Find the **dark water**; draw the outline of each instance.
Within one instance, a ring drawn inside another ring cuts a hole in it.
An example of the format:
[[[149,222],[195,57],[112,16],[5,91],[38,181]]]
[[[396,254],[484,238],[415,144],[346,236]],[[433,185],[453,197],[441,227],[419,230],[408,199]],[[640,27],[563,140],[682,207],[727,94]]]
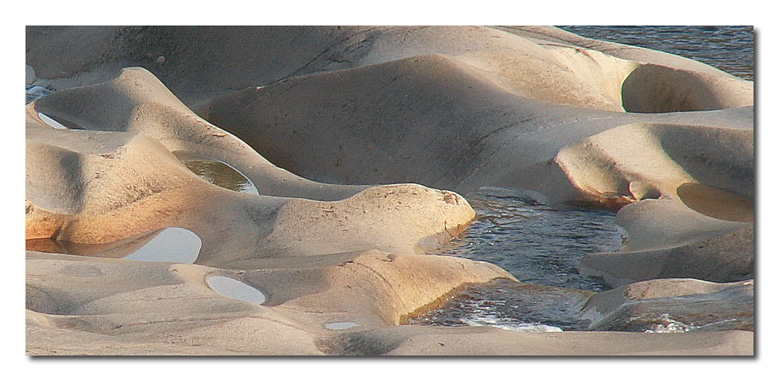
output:
[[[459,293],[437,310],[410,320],[409,324],[449,326],[484,325],[515,331],[538,332],[552,332],[564,330],[582,330],[588,325],[577,317],[580,310],[592,294],[611,288],[599,279],[579,275],[578,268],[582,257],[588,253],[618,251],[622,248],[623,234],[615,223],[616,212],[568,207],[564,205],[540,205],[524,199],[503,194],[497,189],[465,195],[478,217],[451,250],[444,251],[441,255],[450,255],[493,263],[508,271],[522,283],[504,280],[496,281],[489,284],[473,286]]]
[[[754,323],[754,297],[751,285],[730,288],[717,293],[658,298],[637,303],[592,325],[589,316],[580,315],[582,308],[591,296],[611,288],[597,279],[580,276],[578,266],[584,255],[595,252],[612,252],[621,250],[624,233],[616,226],[614,212],[559,206],[538,205],[520,198],[503,195],[496,190],[465,195],[479,216],[454,248],[444,254],[491,262],[512,273],[521,283],[501,279],[484,285],[473,285],[460,292],[438,309],[409,320],[409,324],[443,326],[490,326],[513,331],[534,332],[549,332],[595,330],[671,333],[741,329],[751,330]]]
[[[562,205],[539,205],[516,197],[501,195],[496,192],[483,191],[465,196],[477,214],[477,220],[473,222],[456,247],[443,253],[443,255],[453,255],[493,263],[508,271],[520,281],[539,285],[570,288],[600,292],[610,288],[599,279],[581,276],[577,270],[583,256],[590,253],[619,251],[622,247],[623,235],[615,223],[616,212],[609,211],[577,208]]]
[[[520,283],[506,280],[498,280],[489,284],[476,286],[465,290],[449,301],[441,308],[424,315],[409,320],[409,324],[445,326],[491,326],[513,331],[536,332],[557,332],[565,330],[584,330],[590,322],[579,319],[579,312],[593,292]]]
[[[748,80],[754,80],[754,48],[755,34],[752,26],[560,26],[561,29],[586,37],[606,41],[647,48],[674,54],[702,62],[736,76]]]

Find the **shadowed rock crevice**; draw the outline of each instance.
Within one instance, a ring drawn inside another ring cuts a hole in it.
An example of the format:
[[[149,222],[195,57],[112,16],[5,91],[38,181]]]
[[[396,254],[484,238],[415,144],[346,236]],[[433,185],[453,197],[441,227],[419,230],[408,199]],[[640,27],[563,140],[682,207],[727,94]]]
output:
[[[622,85],[622,105],[625,111],[640,113],[664,113],[715,110],[720,109],[742,107],[752,104],[741,97],[729,94],[728,92],[718,91],[726,80],[705,76],[701,74],[651,64],[638,67],[627,76]]]

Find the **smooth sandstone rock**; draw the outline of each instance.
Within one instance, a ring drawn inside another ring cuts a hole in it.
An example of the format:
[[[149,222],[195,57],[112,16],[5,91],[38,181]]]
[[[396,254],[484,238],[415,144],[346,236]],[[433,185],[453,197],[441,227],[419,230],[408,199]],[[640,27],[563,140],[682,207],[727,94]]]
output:
[[[537,333],[512,332],[490,327],[435,327],[401,326],[374,330],[346,333],[330,338],[318,344],[326,353],[333,355],[372,356],[384,355],[393,356],[609,356],[750,356],[754,353],[753,332],[744,331],[708,332],[677,334],[649,334],[629,332],[571,332]]]
[[[232,261],[256,257],[316,255],[381,248],[394,253],[421,253],[434,250],[460,232],[476,216],[463,197],[451,192],[438,191],[412,184],[391,185],[371,188],[345,200],[332,202],[250,195],[226,190],[206,182],[190,171],[159,143],[145,136],[126,133],[81,131],[29,128],[28,133],[27,156],[27,239],[47,238],[83,244],[102,244],[142,236],[166,227],[177,226],[192,230],[202,238],[203,246],[198,263],[227,265]]]
[[[638,331],[660,329],[692,330],[697,331],[732,329],[752,330],[754,323],[754,280],[726,283],[716,283],[690,279],[658,279],[629,284],[592,296],[581,310],[580,317],[590,321],[589,330],[617,330]],[[717,311],[716,315],[710,312]]]
[[[617,284],[659,277],[693,277],[721,281],[748,278],[753,270],[753,85],[702,64],[660,52],[591,40],[548,27],[271,27],[249,28],[217,27],[29,27],[27,57],[40,85],[58,90],[27,107],[27,237],[102,243],[141,244],[151,233],[172,225],[193,230],[204,242],[196,265],[140,264],[130,261],[28,252],[28,354],[506,354],[603,355],[618,354],[685,355],[752,354],[752,333],[741,331],[654,335],[608,332],[569,332],[539,335],[470,328],[392,327],[433,306],[465,284],[512,277],[494,266],[450,257],[422,256],[461,231],[475,215],[461,194],[486,186],[526,192],[545,202],[581,202],[622,209],[617,218],[630,236],[625,253],[588,255],[581,268]],[[255,183],[261,196],[236,193],[210,184],[190,172],[173,153],[180,150],[229,164]],[[213,294],[203,279],[211,273],[230,276],[260,290],[267,298],[260,306]],[[325,327],[344,322],[352,323],[342,335]]]
[[[345,319],[355,320],[363,327],[382,327],[395,324],[466,283],[481,283],[497,278],[514,278],[491,264],[448,257],[410,255],[406,256],[371,251],[337,256],[334,261],[326,256],[310,257],[286,263],[268,263],[263,267],[255,266],[253,270],[227,270],[197,265],[144,262],[28,252],[27,267],[28,355],[59,353],[73,355],[139,355],[147,353],[187,354],[300,355],[321,354],[314,345],[314,340],[329,333],[324,324]],[[262,305],[230,298],[213,291],[205,281],[209,275],[229,276],[256,288],[269,297]],[[85,342],[76,342],[80,338],[90,339]]]
[[[368,187],[324,184],[304,179],[274,165],[239,139],[200,118],[182,103],[155,77],[147,70],[140,68],[126,68],[114,74],[115,78],[99,84],[53,93],[28,106],[28,121],[38,119],[37,113],[42,113],[71,127],[81,129],[138,133],[156,139],[170,151],[184,151],[206,158],[210,158],[228,163],[250,179],[263,195],[329,200],[344,199]]]
[[[603,277],[605,281],[615,287],[643,280],[662,278],[683,278],[688,277],[717,282],[730,282],[754,277],[755,244],[753,223],[718,219],[696,212],[677,200],[647,200],[624,207],[617,215],[617,223],[625,229],[628,235],[628,244],[621,252],[588,254],[582,260],[579,271],[583,274]],[[742,212],[737,212],[738,204],[731,206],[732,213],[752,213],[751,207]]]

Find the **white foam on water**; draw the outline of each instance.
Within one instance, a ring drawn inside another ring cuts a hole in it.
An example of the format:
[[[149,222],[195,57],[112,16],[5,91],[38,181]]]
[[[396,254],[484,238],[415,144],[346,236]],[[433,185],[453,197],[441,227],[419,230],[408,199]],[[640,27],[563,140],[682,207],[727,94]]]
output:
[[[660,318],[663,322],[656,324],[651,328],[644,331],[644,333],[683,333],[688,332],[694,329],[694,325],[688,325],[675,320],[667,314],[662,314]]]
[[[202,245],[202,241],[198,235],[191,231],[183,228],[173,227],[166,228],[145,245],[128,256],[123,257],[123,259],[148,262],[164,262],[187,263],[194,263],[198,256]]]
[[[345,322],[337,322],[327,323],[323,326],[327,329],[334,330],[344,330],[359,326],[360,326],[360,324],[353,322],[347,321]]]
[[[260,291],[253,287],[232,278],[221,276],[209,276],[206,280],[207,285],[218,294],[234,299],[260,304],[264,303],[266,299],[265,295]]]
[[[488,326],[516,332],[564,332],[561,328],[544,324],[530,323],[502,323],[497,319],[489,317],[479,317],[481,318],[471,320],[470,318],[462,321],[470,326]]]
[[[52,127],[56,129],[69,129],[50,117],[42,113],[38,113],[38,117],[47,124]]]

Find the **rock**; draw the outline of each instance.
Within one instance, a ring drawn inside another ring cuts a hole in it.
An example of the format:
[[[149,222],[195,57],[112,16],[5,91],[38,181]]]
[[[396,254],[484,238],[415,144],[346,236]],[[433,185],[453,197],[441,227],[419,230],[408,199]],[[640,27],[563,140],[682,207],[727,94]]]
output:
[[[605,281],[615,287],[643,280],[662,278],[693,278],[717,282],[730,282],[754,277],[754,228],[751,222],[737,222],[718,219],[701,214],[674,200],[646,200],[625,207],[617,214],[617,223],[627,231],[628,245],[621,252],[589,254],[582,258],[579,271],[585,275],[603,277]]]
[[[197,156],[213,159],[228,163],[247,177],[267,195],[289,197],[300,197],[323,200],[336,200],[349,197],[368,187],[361,186],[333,185],[313,182],[295,175],[270,163],[262,156],[232,135],[200,118],[184,105],[156,78],[147,70],[140,68],[128,68],[121,71],[117,77],[100,84],[56,92],[28,107],[33,123],[42,124],[36,113],[43,113],[75,128],[102,131],[119,131],[142,134],[155,139],[169,151],[186,151]]]
[[[28,252],[27,261],[28,355],[58,354],[73,355],[213,354],[272,355],[322,355],[313,341],[332,332],[324,326],[332,321],[355,320],[365,329],[395,325],[407,315],[412,314],[464,283],[485,282],[497,278],[514,278],[491,264],[449,257],[389,254],[377,251],[369,252],[298,258],[292,261],[267,260],[254,263],[253,270],[231,270],[188,264],[155,263]],[[230,298],[213,291],[205,281],[210,275],[228,276],[262,291],[269,299],[260,304]]]
[[[753,332],[741,331],[711,332],[695,332],[683,334],[656,335],[631,332],[564,332],[542,333],[512,332],[490,327],[438,327],[400,326],[340,334],[321,341],[318,345],[325,353],[333,355],[368,356],[386,355],[391,356],[605,356],[713,356],[720,355],[751,356],[754,352]]]
[[[25,65],[26,67],[26,86],[30,86],[35,82],[36,78],[35,71],[33,67],[29,65]]]
[[[580,313],[582,319],[590,320],[589,330],[665,332],[670,331],[705,331],[738,329],[753,330],[754,320],[754,280],[729,283],[717,283],[688,279],[659,279],[634,283],[597,294],[591,297]]]
[[[722,281],[751,277],[754,204],[753,84],[694,61],[667,54],[586,39],[554,28],[412,27],[28,27],[27,32],[27,82],[56,91],[30,103],[26,109],[26,216],[27,258],[27,354],[117,355],[140,354],[196,355],[447,354],[752,355],[752,332],[693,332],[683,335],[643,335],[626,332],[572,332],[532,334],[481,328],[400,327],[408,318],[434,307],[466,285],[514,278],[497,266],[453,257],[430,255],[465,229],[476,214],[462,195],[486,186],[537,195],[549,202],[585,203],[622,209],[617,218],[630,236],[626,252],[587,256],[581,267],[616,284],[660,277],[693,277]],[[149,263],[121,258],[159,232],[170,227],[188,229],[203,241],[195,264]],[[182,154],[222,162],[252,181],[260,194],[239,193],[207,182],[182,164]],[[208,276],[224,276],[261,292],[262,304],[242,301],[214,292],[206,282]],[[54,253],[75,245],[92,245],[79,256]]]

